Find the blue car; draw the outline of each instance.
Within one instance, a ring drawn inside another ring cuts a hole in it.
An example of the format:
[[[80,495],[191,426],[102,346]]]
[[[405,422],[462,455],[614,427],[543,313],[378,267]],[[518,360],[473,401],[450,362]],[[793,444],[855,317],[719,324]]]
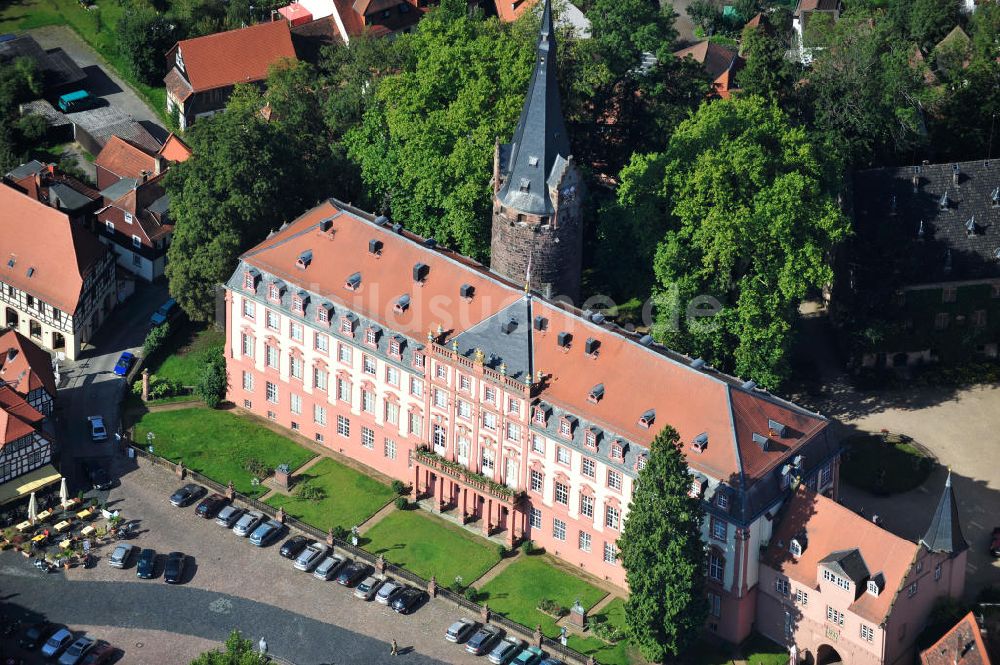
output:
[[[123,377],[126,376],[134,361],[134,355],[129,352],[123,352],[119,358],[113,370],[115,375]]]
[[[164,303],[157,311],[152,314],[150,321],[154,326],[160,325],[166,322],[175,312],[177,305],[175,299],[171,298]]]

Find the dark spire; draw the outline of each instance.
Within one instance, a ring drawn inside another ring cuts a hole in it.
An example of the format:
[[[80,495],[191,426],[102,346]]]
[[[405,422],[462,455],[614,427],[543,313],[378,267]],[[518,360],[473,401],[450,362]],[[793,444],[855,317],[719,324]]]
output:
[[[969,547],[961,531],[957,504],[951,482],[950,468],[943,492],[926,533],[919,542],[931,551],[952,554],[957,553]]]
[[[544,0],[541,28],[536,51],[536,62],[520,118],[509,148],[509,157],[503,170],[506,178],[499,195],[504,204],[521,212],[542,215],[554,213],[554,208],[548,196],[547,182],[556,165],[561,170],[570,154],[568,139],[562,114],[558,88],[555,33],[550,0]],[[563,158],[557,165],[557,157]]]

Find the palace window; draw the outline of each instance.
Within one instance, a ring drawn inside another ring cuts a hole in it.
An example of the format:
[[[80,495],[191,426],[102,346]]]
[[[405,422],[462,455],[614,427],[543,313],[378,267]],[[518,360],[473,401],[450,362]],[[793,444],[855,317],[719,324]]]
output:
[[[362,446],[368,449],[373,449],[374,445],[375,437],[374,430],[363,426],[361,430],[361,440]]]
[[[536,528],[540,529],[542,526],[542,513],[540,509],[536,508],[531,508],[529,514],[529,523],[532,528]]]
[[[581,473],[585,476],[591,478],[596,478],[596,464],[594,460],[590,458],[583,458],[581,465]]]
[[[581,551],[587,552],[591,552],[591,543],[592,539],[590,533],[583,531],[579,532],[578,546]]]
[[[314,348],[318,351],[325,353],[329,351],[329,338],[326,334],[318,333],[314,333]]]
[[[395,459],[397,452],[396,443],[392,439],[386,438],[384,441],[384,457],[391,459]]]
[[[588,518],[593,519],[594,515],[595,498],[593,496],[585,494],[581,494],[580,501],[580,514]]]
[[[568,505],[569,493],[569,487],[563,483],[557,482],[555,484],[554,497],[556,502],[563,505]]]
[[[621,472],[612,469],[608,469],[607,476],[607,483],[609,488],[617,491],[621,491],[623,486],[623,477]]]
[[[341,436],[345,438],[350,436],[350,422],[348,418],[342,415],[338,415],[337,420],[337,433]]]
[[[561,446],[556,446],[556,456],[557,460],[560,464],[569,465],[571,462],[571,454],[569,449],[565,447]]]
[[[543,474],[536,470],[530,470],[530,489],[535,492],[541,492],[543,488]]]
[[[566,535],[566,524],[564,521],[554,517],[553,522],[553,536],[556,540],[565,541]]]
[[[720,553],[713,549],[709,554],[708,561],[708,578],[717,582],[722,582],[723,580],[725,564],[725,560]]]
[[[619,509],[609,504],[606,505],[605,526],[612,529],[619,529],[620,525],[620,513]]]
[[[826,619],[830,622],[842,626],[844,623],[844,614],[828,605],[826,611]]]
[[[604,554],[603,559],[605,563],[615,564],[617,560],[618,553],[616,545],[612,543],[605,542],[604,547]]]

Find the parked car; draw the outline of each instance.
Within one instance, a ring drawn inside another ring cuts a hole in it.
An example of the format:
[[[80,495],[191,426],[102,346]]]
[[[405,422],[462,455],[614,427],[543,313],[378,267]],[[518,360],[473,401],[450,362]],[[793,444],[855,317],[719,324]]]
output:
[[[109,566],[117,568],[125,568],[132,555],[138,548],[133,544],[123,543],[116,546],[109,558]]]
[[[991,541],[990,552],[993,557],[1000,557],[1000,527],[995,527],[992,532],[992,537]]]
[[[58,660],[58,665],[77,665],[94,645],[96,640],[89,637],[83,636],[74,641],[65,651]]]
[[[386,605],[389,605],[404,588],[403,584],[388,577],[381,585],[376,595],[376,602]]]
[[[465,641],[476,628],[478,624],[470,619],[462,618],[455,622],[447,629],[445,639],[450,642],[459,643]]]
[[[250,511],[241,516],[232,529],[237,536],[246,537],[260,525],[264,520],[264,514],[258,511]]]
[[[371,569],[364,563],[357,561],[353,561],[341,568],[339,573],[336,578],[338,584],[349,587],[353,586],[367,576]]]
[[[225,496],[218,493],[213,493],[201,501],[196,508],[196,514],[202,518],[209,519],[215,517],[222,507],[229,503],[229,499]]]
[[[545,653],[537,646],[528,646],[519,653],[512,662],[512,665],[538,665]]]
[[[93,108],[99,105],[98,99],[85,90],[78,90],[58,97],[57,104],[58,109],[64,113],[73,113]]]
[[[135,358],[132,353],[126,351],[121,354],[115,366],[113,371],[116,376],[125,377],[127,374],[133,363]]]
[[[112,482],[109,474],[106,468],[98,462],[88,462],[83,465],[93,489],[98,490],[106,490],[112,488]]]
[[[170,552],[167,556],[164,568],[164,581],[169,584],[178,584],[182,578],[184,568],[186,560],[186,556],[180,552]]]
[[[155,570],[155,566],[157,555],[154,549],[147,548],[141,550],[136,566],[136,574],[139,579],[150,579],[154,576]]]
[[[549,657],[542,660],[538,665],[565,665],[563,661],[553,657]]]
[[[373,576],[368,576],[361,582],[357,586],[354,593],[355,597],[367,601],[372,600],[381,584],[381,580]]]
[[[484,625],[475,632],[468,640],[466,644],[466,651],[474,655],[479,656],[488,653],[502,636],[502,630],[490,625]]]
[[[18,644],[21,648],[32,652],[45,642],[56,626],[48,622],[40,622],[28,625],[21,636],[18,640]]]
[[[338,555],[330,555],[323,559],[313,572],[314,577],[325,581],[331,579],[342,566],[345,562],[344,558]]]
[[[488,660],[495,665],[502,665],[508,662],[517,653],[522,649],[525,643],[523,641],[511,636],[508,636],[495,646],[488,656]]]
[[[208,492],[205,488],[193,483],[189,483],[173,493],[170,498],[170,503],[177,507],[183,507],[188,505]]]
[[[117,648],[112,645],[105,642],[98,642],[86,655],[80,665],[105,665],[110,662],[117,654]]]
[[[426,597],[426,592],[416,588],[407,586],[399,594],[391,603],[391,608],[398,613],[403,614],[409,614],[415,610],[419,604]]]
[[[293,535],[283,543],[279,551],[280,556],[289,559],[295,559],[309,543],[309,539],[305,536],[301,535]]]
[[[328,550],[328,546],[312,540],[309,545],[302,552],[295,561],[294,567],[298,570],[305,572],[309,572],[313,570],[326,554]]]
[[[57,655],[72,642],[73,638],[72,634],[67,628],[60,628],[48,638],[41,648],[42,655],[47,658],[53,658]]]
[[[151,324],[155,326],[161,325],[171,318],[177,312],[177,304],[175,299],[170,298],[153,313],[150,318]]]
[[[250,535],[250,540],[251,544],[260,547],[266,546],[281,536],[284,531],[284,525],[276,520],[271,520],[259,524]]]
[[[231,528],[239,519],[245,511],[240,508],[230,504],[223,507],[221,509],[218,513],[215,520],[218,525],[228,528]]]
[[[88,421],[90,425],[92,440],[96,442],[101,441],[105,441],[108,437],[106,428],[104,422],[103,417],[99,415],[88,416]]]

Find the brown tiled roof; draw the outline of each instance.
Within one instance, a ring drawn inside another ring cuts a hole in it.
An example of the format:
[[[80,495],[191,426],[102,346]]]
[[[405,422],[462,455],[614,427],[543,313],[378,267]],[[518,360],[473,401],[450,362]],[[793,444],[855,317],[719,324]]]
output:
[[[148,174],[152,174],[156,169],[156,157],[138,146],[118,136],[112,136],[95,159],[95,165],[101,167],[122,178],[139,178],[144,171]]]
[[[840,0],[800,0],[794,12],[794,16],[799,16],[802,12],[823,11],[836,11],[840,6]]]
[[[284,20],[270,22],[182,41],[177,44],[181,51],[187,78],[194,93],[239,83],[263,80],[267,75],[269,67],[285,58],[296,59],[288,23]],[[172,89],[169,73],[166,80],[167,87]]]
[[[193,93],[191,85],[180,73],[176,68],[172,68],[167,74],[164,79],[165,87],[168,93],[174,98],[182,103],[188,99]]]
[[[100,227],[106,227],[107,222],[112,222],[117,230],[129,238],[133,235],[138,235],[148,241],[149,245],[173,230],[173,224],[165,222],[165,216],[151,212],[148,207],[166,195],[162,180],[165,174],[161,174],[130,190],[98,212],[97,217]],[[132,224],[125,221],[125,212],[132,215]]]
[[[713,80],[717,78],[731,67],[737,58],[736,52],[725,47],[708,40],[703,40],[691,46],[674,52],[674,56],[682,59],[689,56],[702,65]]]
[[[192,151],[182,139],[172,132],[170,132],[159,152],[159,155],[171,162],[176,163],[185,161],[192,155]]]
[[[699,471],[750,491],[758,479],[807,442],[823,436],[826,420],[718,373],[693,367],[689,358],[644,345],[619,329],[594,323],[540,298],[533,298],[533,315],[548,318],[547,330],[533,333],[533,366],[545,374],[539,397],[544,401],[594,423],[645,447],[665,423],[676,427],[686,446],[701,433],[708,433],[711,444],[701,454],[689,454],[689,465]],[[320,296],[416,340],[426,340],[427,332],[441,324],[449,338],[470,329],[523,297],[523,290],[493,274],[474,261],[443,248],[427,248],[417,236],[395,233],[327,201],[309,212],[243,256],[244,263],[292,284],[299,284]],[[766,452],[753,439],[754,433],[767,435],[769,418],[787,426],[786,437],[769,436],[772,444]],[[419,262],[430,266],[429,277],[415,289],[411,268]],[[361,272],[361,286],[353,292],[343,288],[348,275]],[[305,272],[296,267],[296,258],[309,249],[313,258]],[[597,340],[600,352],[589,358],[583,351],[586,338]],[[591,388],[603,382],[605,393],[596,404],[587,399]],[[568,331],[574,338],[568,351],[557,345],[558,333]],[[394,312],[394,304],[403,294],[410,296],[410,305],[402,314]],[[646,429],[639,420],[648,409],[655,409],[655,423]],[[473,286],[475,295],[470,301],[458,297],[461,284]],[[369,240],[379,240],[384,248],[379,256],[369,253]],[[332,219],[332,232],[322,232],[315,226],[323,219]],[[831,451],[816,452],[815,464]],[[777,482],[759,485],[776,488]]]
[[[10,187],[0,187],[0,279],[67,313],[75,313],[81,294],[84,278],[94,263],[108,251],[91,233],[70,222],[65,214],[33,199]]]
[[[7,444],[30,434],[36,430],[43,420],[43,415],[27,403],[18,393],[8,386],[0,386],[0,448]]]
[[[496,11],[500,19],[505,22],[512,22],[516,20],[537,3],[539,0],[495,0]]]
[[[349,37],[356,36],[366,32],[372,36],[383,36],[409,27],[416,24],[428,9],[427,7],[419,7],[410,0],[403,0],[402,2],[384,3],[380,0],[358,0],[354,2],[350,0],[334,0],[334,6],[337,14],[343,23],[344,29]],[[356,10],[357,6],[367,7],[367,11],[371,23],[366,25],[364,14]],[[405,12],[401,12],[398,7],[405,3],[409,9]],[[389,10],[390,16],[386,17],[382,16],[382,10]]]
[[[867,620],[879,624],[886,618],[897,591],[901,588],[918,549],[918,545],[897,536],[834,501],[812,491],[802,485],[783,508],[767,549],[760,561],[794,580],[811,588],[818,588],[818,563],[827,556],[844,548],[844,534],[850,534],[850,546],[858,549],[871,575],[882,574],[885,581],[884,590],[877,596],[865,592],[859,593],[849,610]],[[791,540],[805,532],[806,547],[797,559],[787,549]]]
[[[53,398],[56,394],[56,384],[50,355],[45,351],[15,330],[9,330],[0,337],[0,379],[12,387],[21,395],[26,397],[31,391],[42,388]]]
[[[921,665],[990,665],[991,661],[982,637],[980,629],[973,612],[970,612],[933,645],[920,654]]]

